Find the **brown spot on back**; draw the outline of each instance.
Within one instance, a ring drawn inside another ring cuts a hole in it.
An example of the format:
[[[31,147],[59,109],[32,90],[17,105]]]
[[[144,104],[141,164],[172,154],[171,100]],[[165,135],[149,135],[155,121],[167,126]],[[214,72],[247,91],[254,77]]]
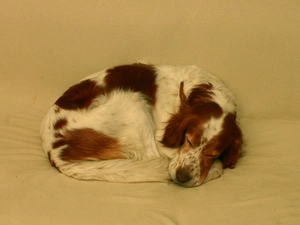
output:
[[[56,130],[62,129],[65,125],[66,126],[68,122],[65,118],[61,118],[63,119],[60,119],[57,121],[56,122],[53,127],[54,127],[55,131]]]
[[[55,103],[58,106],[63,109],[71,110],[78,109],[84,109],[88,108],[91,104],[94,98],[101,94],[105,93],[104,92],[103,88],[99,87],[96,83],[95,81],[90,80],[86,80],[70,87]]]
[[[153,66],[144,64],[134,64],[130,65],[117,66],[111,69],[107,70],[107,74],[104,80],[106,85],[105,87],[108,92],[114,89],[129,90],[136,92],[140,92],[147,96],[150,102],[153,106],[155,103],[155,96],[157,87],[155,82],[156,76],[155,71]]]
[[[67,131],[63,138],[53,143],[53,148],[61,147],[62,146],[66,146],[62,151],[60,156],[62,160],[69,161],[83,160],[112,159],[124,158],[120,150],[117,140],[114,139],[104,134],[88,128],[80,129],[69,131]]]

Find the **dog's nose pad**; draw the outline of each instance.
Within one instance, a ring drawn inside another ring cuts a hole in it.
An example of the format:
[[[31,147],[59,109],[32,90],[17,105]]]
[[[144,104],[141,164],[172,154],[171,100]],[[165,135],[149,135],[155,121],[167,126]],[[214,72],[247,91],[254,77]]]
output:
[[[177,181],[181,183],[185,183],[191,180],[191,177],[189,172],[188,169],[184,168],[179,168],[176,172],[176,177]]]

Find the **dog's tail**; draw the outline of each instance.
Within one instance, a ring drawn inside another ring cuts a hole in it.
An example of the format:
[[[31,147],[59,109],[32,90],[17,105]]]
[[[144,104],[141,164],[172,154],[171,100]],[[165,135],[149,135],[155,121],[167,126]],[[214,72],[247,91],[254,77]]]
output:
[[[170,181],[170,176],[168,172],[168,166],[169,160],[163,157],[159,157],[159,158],[143,160],[127,159],[102,160],[100,161],[89,161],[67,162],[62,163],[61,165],[57,167],[59,171],[66,175],[77,179],[84,180],[97,180],[115,182],[166,182]]]

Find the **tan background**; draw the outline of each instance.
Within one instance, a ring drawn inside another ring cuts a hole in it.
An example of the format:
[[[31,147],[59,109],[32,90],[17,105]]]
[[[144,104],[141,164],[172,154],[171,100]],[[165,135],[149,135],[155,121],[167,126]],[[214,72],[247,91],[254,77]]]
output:
[[[36,101],[37,105],[43,100],[39,99],[40,92],[51,91],[58,95],[71,84],[86,75],[111,66],[141,60],[162,64],[195,64],[223,78],[229,87],[233,90],[240,105],[242,116],[249,117],[258,116],[263,117],[289,115],[300,115],[299,87],[300,83],[300,43],[300,1],[292,0],[239,1],[235,0],[222,1],[176,0],[126,0],[98,1],[72,0],[56,1],[34,0],[30,1],[18,0],[2,0],[0,4],[0,69],[1,83],[7,87],[1,90],[2,97],[7,100],[11,97],[9,92],[20,83],[27,95],[20,97],[20,101]],[[41,87],[49,82],[57,87],[50,90]]]
[[[200,225],[249,225],[300,224],[300,163],[300,100],[299,96],[300,78],[300,0],[123,0],[0,0],[0,224],[20,225],[80,225],[84,224],[93,225]],[[226,169],[221,178],[196,188],[183,188],[172,183],[155,183],[121,184],[103,182],[81,181],[66,177],[51,166],[42,148],[39,132],[40,123],[50,106],[70,85],[89,74],[114,65],[133,62],[141,60],[162,64],[195,64],[222,78],[234,92],[241,110],[240,124],[244,134],[246,156],[239,159],[236,169]]]

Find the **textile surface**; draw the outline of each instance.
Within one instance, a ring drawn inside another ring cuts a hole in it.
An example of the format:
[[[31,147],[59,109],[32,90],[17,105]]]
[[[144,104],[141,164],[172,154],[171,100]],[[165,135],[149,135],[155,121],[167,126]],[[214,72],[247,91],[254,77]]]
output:
[[[158,0],[148,1],[43,1],[39,0],[25,1],[15,1],[3,0],[0,9],[0,152],[0,224],[16,225],[65,224],[122,224],[127,225],[140,224],[173,225],[213,224],[250,225],[300,224],[300,167],[298,161],[300,157],[300,104],[299,97],[300,77],[299,58],[300,52],[299,1],[250,1],[229,1],[225,2],[189,0],[185,1]],[[158,64],[187,65],[196,64],[222,79],[235,95],[239,106],[239,120],[245,136],[245,156],[240,159],[235,169],[226,169],[222,177],[197,188],[186,188],[170,183],[147,183],[127,184],[92,181],[80,181],[63,175],[50,165],[41,145],[39,127],[42,119],[55,100],[70,86],[87,75],[112,66],[135,62],[139,60]]]

